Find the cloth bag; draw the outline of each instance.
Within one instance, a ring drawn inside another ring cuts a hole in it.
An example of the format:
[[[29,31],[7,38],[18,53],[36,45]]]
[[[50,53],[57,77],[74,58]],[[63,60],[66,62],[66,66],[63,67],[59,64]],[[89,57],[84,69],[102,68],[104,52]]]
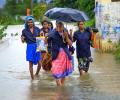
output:
[[[42,68],[46,71],[50,71],[52,66],[52,60],[51,53],[50,55],[47,51],[47,54],[46,52],[42,61]]]

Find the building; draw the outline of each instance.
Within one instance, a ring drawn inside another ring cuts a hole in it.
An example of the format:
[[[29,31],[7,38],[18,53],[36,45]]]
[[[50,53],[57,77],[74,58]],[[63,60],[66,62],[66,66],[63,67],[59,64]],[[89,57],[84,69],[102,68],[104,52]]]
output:
[[[120,38],[120,0],[96,0],[96,5],[94,6],[96,6],[95,10],[96,16],[96,26],[101,32],[104,39],[108,39],[108,38],[112,40],[113,41],[119,40]]]

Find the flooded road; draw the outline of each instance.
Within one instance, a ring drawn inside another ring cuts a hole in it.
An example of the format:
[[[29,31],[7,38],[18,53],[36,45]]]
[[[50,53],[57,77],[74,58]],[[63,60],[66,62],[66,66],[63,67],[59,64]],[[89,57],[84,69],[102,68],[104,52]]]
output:
[[[3,43],[0,44],[0,100],[120,100],[120,64],[119,64],[114,60],[114,56],[110,54],[103,54],[97,53],[93,50],[92,49],[92,53],[94,60],[95,61],[91,64],[89,74],[84,75],[86,76],[79,77],[79,73],[77,69],[77,63],[75,58],[75,70],[72,75],[67,78],[65,84],[65,86],[61,87],[57,87],[55,82],[50,73],[45,72],[41,70],[39,77],[33,81],[31,81],[28,69],[28,62],[25,61],[25,54],[26,44],[22,44],[19,38],[20,38],[18,35],[17,37],[13,37]]]

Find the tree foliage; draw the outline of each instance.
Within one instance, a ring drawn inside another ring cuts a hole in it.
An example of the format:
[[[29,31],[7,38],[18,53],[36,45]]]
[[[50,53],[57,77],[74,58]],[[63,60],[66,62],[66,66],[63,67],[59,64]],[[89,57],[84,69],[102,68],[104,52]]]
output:
[[[53,0],[53,2],[54,6],[61,7],[66,7],[75,8],[75,2],[78,0]]]
[[[6,33],[3,32],[7,29],[7,25],[6,25],[1,28],[0,26],[0,40],[7,35],[6,34]]]
[[[76,8],[78,8],[80,10],[85,11],[88,15],[90,18],[94,18],[94,12],[95,4],[95,0],[78,0],[75,2]]]
[[[38,5],[34,7],[33,12],[33,14],[36,20],[42,19],[44,15],[44,13],[45,13],[47,9],[47,5],[45,3],[42,3],[38,4]]]
[[[5,3],[4,11],[7,12],[8,15],[16,16],[17,15],[26,15],[26,9],[29,8],[30,10],[31,6],[31,2],[30,1],[32,0],[19,0],[19,2],[16,2],[16,0],[7,0],[6,5]],[[37,0],[34,0],[33,4],[36,5],[37,5]]]

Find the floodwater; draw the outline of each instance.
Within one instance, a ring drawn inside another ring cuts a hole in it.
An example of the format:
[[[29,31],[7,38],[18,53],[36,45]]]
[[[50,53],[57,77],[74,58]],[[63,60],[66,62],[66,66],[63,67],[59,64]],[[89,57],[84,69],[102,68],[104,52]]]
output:
[[[79,77],[79,73],[77,69],[77,62],[75,58],[75,65],[73,74],[66,78],[66,80],[65,85],[61,87],[57,87],[54,79],[52,78],[51,73],[45,72],[41,70],[38,78],[37,78],[33,81],[31,81],[28,68],[28,62],[25,61],[25,54],[26,44],[22,44],[20,40],[20,36],[14,36],[9,38],[9,39],[2,43],[0,43],[0,100],[120,100],[120,64],[118,64],[115,60],[113,55],[111,54],[103,54],[95,52],[96,51],[92,49],[92,53],[94,60],[90,67],[89,73],[84,76]],[[34,69],[36,69],[36,66],[34,66]]]

